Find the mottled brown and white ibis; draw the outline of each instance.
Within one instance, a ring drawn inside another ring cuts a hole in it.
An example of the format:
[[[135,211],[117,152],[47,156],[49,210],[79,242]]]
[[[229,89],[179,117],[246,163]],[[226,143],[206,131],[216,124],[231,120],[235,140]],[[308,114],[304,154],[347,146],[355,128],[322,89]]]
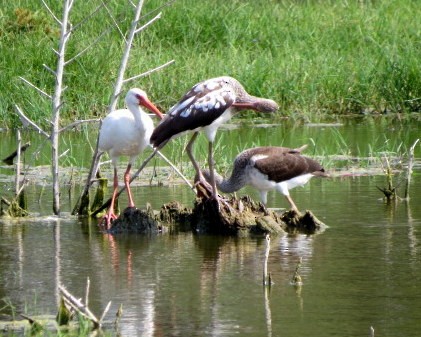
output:
[[[317,161],[308,157],[301,155],[301,151],[307,146],[295,149],[268,146],[251,148],[243,151],[235,158],[231,176],[225,180],[219,173],[215,173],[215,178],[216,184],[219,190],[225,193],[231,193],[239,190],[247,185],[250,185],[259,191],[262,203],[267,205],[267,193],[271,190],[276,190],[285,196],[293,210],[299,212],[288,191],[295,187],[304,185],[313,177],[328,177],[329,175]],[[209,182],[211,178],[209,171],[203,171],[204,176]]]
[[[212,198],[218,199],[217,189],[213,175],[214,170],[213,149],[213,145],[218,128],[236,113],[243,110],[253,110],[263,112],[275,112],[278,108],[277,103],[272,100],[253,96],[248,94],[240,82],[232,77],[223,76],[206,80],[196,84],[187,92],[177,104],[172,107],[161,122],[155,129],[151,137],[151,143],[156,149],[160,149],[170,140],[187,132],[193,132],[193,135],[186,148],[186,151],[194,167],[200,182],[205,185],[207,184],[195,159],[192,152],[192,146],[200,130],[203,131],[209,142],[208,151],[208,163],[211,174],[210,179]]]
[[[117,167],[120,156],[129,156],[127,168],[124,174],[124,183],[127,191],[130,208],[135,206],[129,185],[130,181],[130,172],[132,164],[136,158],[150,143],[150,137],[154,128],[153,122],[151,118],[141,107],[142,106],[154,113],[162,120],[163,116],[156,106],[149,100],[146,94],[143,90],[136,88],[131,88],[126,95],[125,102],[128,109],[120,109],[113,111],[107,115],[102,122],[100,131],[98,147],[100,152],[107,152],[111,158],[114,169],[113,193],[110,206],[107,213],[104,217],[108,229],[111,221],[115,219],[114,207],[118,186],[118,180]]]

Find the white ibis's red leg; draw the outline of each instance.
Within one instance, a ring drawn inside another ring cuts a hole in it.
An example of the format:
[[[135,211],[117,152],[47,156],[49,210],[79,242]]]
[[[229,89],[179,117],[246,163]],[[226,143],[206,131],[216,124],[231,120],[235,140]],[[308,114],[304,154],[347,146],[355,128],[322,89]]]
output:
[[[118,218],[117,217],[117,216],[114,212],[115,205],[115,201],[117,196],[118,186],[118,181],[117,170],[118,169],[114,168],[113,193],[110,206],[107,213],[103,218],[104,221],[105,219],[107,231],[110,227],[112,221]],[[131,164],[129,163],[125,172],[124,177],[124,181],[128,196],[129,202],[129,206],[127,207],[135,207],[133,199],[130,188],[130,176]]]
[[[103,218],[103,220],[105,220],[106,229],[108,230],[110,228],[111,222],[117,218],[117,217],[114,212],[116,195],[117,195],[118,183],[117,168],[114,168],[114,176],[113,189],[113,193],[110,206],[107,213]]]
[[[120,109],[112,111],[102,122],[98,142],[98,149],[102,152],[107,152],[112,160],[114,168],[114,189],[110,207],[107,213],[104,217],[108,228],[113,220],[117,218],[114,212],[115,199],[117,198],[118,181],[117,180],[117,167],[119,156],[129,156],[129,162],[124,177],[124,183],[127,190],[129,202],[129,207],[134,207],[133,199],[129,185],[130,181],[130,171],[132,164],[135,159],[150,143],[150,135],[154,128],[153,121],[141,107],[143,106],[154,113],[161,119],[163,117],[161,113],[148,98],[145,92],[138,88],[133,88],[128,91],[125,100],[128,109]]]
[[[131,192],[130,185],[130,177],[131,163],[129,163],[127,167],[126,171],[124,175],[124,183],[127,191],[129,203],[128,207],[135,207],[135,206]]]

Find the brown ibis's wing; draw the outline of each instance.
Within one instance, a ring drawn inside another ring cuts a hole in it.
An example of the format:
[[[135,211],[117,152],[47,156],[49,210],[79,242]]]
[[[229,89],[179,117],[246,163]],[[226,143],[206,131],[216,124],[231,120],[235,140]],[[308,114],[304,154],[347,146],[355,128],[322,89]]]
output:
[[[224,113],[234,102],[236,97],[235,93],[232,89],[225,81],[214,79],[196,84],[175,106],[173,106],[161,122],[155,129],[150,139],[151,143],[155,148],[165,143],[173,137],[181,133],[209,125]]]
[[[288,180],[297,176],[309,173],[313,173],[321,171],[324,172],[324,171],[321,165],[313,159],[300,155],[300,153],[293,149],[272,147],[269,147],[267,151],[260,153],[261,157],[262,158],[256,157],[254,166],[262,173],[268,176],[269,180],[277,182]]]

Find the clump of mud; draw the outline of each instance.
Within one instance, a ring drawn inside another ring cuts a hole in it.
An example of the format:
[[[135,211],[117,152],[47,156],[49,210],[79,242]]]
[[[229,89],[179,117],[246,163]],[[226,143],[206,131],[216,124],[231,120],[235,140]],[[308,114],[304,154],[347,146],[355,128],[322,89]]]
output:
[[[262,204],[254,202],[252,199],[246,196],[239,199],[233,197],[226,201],[218,203],[216,200],[208,199],[197,199],[192,212],[193,219],[193,229],[198,232],[203,233],[244,236],[250,234],[275,233],[280,233],[284,232],[284,226],[278,214],[267,210]]]
[[[163,205],[159,211],[153,211],[149,205],[145,211],[134,208],[127,208],[112,225],[108,232],[112,234],[123,233],[130,233],[153,234],[162,231],[192,231],[196,233],[204,233],[235,236],[247,236],[253,234],[275,234],[297,232],[312,234],[322,231],[327,227],[309,211],[301,214],[291,210],[281,214],[267,209],[260,203],[255,202],[247,196],[239,199],[233,197],[230,199],[218,202],[214,200],[197,198],[192,209],[177,202],[173,202]]]
[[[156,217],[155,213],[151,207],[147,204],[146,210],[142,210],[132,207],[128,207],[121,213],[117,219],[112,222],[111,228],[107,230],[108,233],[113,234],[129,233],[142,234],[157,234],[161,230],[161,226]]]

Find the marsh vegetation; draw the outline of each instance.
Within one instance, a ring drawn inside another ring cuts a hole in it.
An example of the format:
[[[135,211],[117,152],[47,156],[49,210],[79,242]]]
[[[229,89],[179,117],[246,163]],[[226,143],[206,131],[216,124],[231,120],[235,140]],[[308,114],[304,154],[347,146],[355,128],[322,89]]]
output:
[[[168,3],[160,0],[145,1],[142,22],[151,18],[159,7],[163,16],[136,39],[127,75],[135,75],[173,59],[177,62],[164,71],[143,79],[135,84],[146,90],[163,111],[168,110],[191,85],[203,79],[227,74],[239,79],[249,91],[259,96],[272,98],[280,104],[282,115],[301,116],[311,119],[329,114],[407,112],[419,112],[421,101],[421,70],[419,64],[421,23],[419,19],[421,10],[416,1],[409,0],[391,1],[226,1],[199,2],[192,0],[180,0]],[[7,127],[20,126],[12,104],[20,103],[31,118],[44,125],[50,113],[50,105],[22,83],[18,76],[24,76],[41,88],[50,88],[52,79],[42,65],[53,62],[52,48],[57,48],[58,32],[54,21],[38,2],[20,0],[3,4],[0,17],[0,47],[2,51],[2,75],[0,79],[0,119]],[[106,11],[99,11],[88,23],[77,31],[69,45],[70,51],[87,45],[107,27],[111,27],[97,45],[68,70],[66,77],[67,90],[61,118],[69,120],[104,117],[112,89],[111,85],[119,65],[124,31],[128,29],[134,11],[123,1],[107,1],[107,6],[115,19],[121,22],[122,31],[118,31]],[[93,1],[76,1],[74,5],[74,22],[78,22],[100,4]],[[50,2],[51,10],[61,11],[60,2]]]

